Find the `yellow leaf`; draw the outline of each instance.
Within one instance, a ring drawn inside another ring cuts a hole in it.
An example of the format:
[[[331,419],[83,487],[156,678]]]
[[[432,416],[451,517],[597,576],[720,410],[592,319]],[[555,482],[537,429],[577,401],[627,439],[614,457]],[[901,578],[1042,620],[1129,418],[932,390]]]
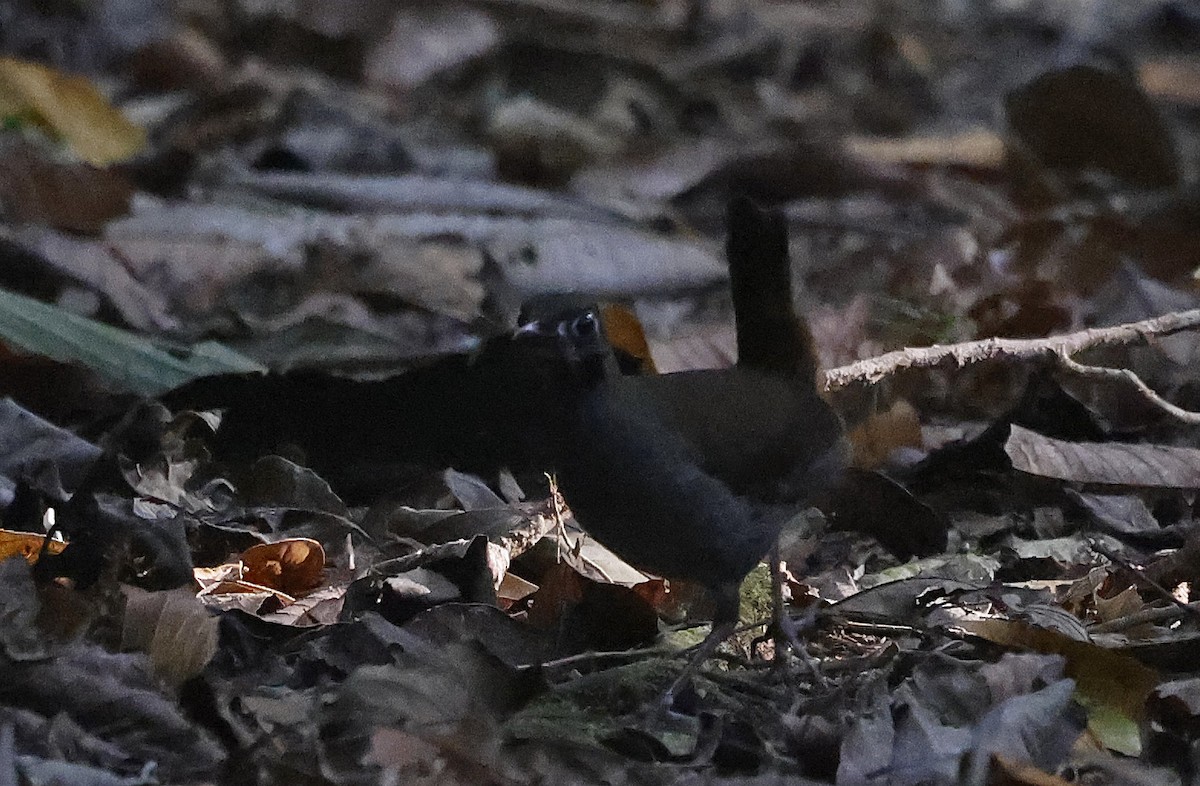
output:
[[[127,119],[104,98],[86,78],[62,73],[38,64],[11,58],[0,58],[0,113],[28,118],[57,134],[83,160],[98,167],[131,157],[145,146],[145,131]]]
[[[1066,660],[1065,674],[1077,681],[1076,696],[1088,711],[1090,732],[1108,748],[1130,756],[1140,755],[1140,741],[1137,731],[1143,719],[1145,701],[1159,680],[1156,672],[1131,657],[1087,642],[1070,639],[1058,632],[1011,620],[992,619],[988,620],[962,620],[959,625],[975,635],[1002,646],[1062,655]]]
[[[0,530],[0,560],[19,555],[24,557],[31,564],[36,563],[39,556],[45,540],[44,536],[34,533]],[[61,553],[67,544],[60,541],[52,541],[47,548],[48,552],[53,555]]]

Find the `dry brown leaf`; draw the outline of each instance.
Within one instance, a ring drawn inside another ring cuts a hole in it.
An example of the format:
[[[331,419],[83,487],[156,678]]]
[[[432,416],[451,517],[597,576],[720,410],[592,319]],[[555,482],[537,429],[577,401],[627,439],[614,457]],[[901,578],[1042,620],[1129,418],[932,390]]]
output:
[[[736,334],[732,325],[703,325],[691,330],[685,335],[654,341],[651,348],[653,361],[658,371],[663,374],[691,370],[727,368],[735,364],[736,356]]]
[[[1157,673],[1134,658],[1087,642],[1076,641],[1054,631],[1035,627],[1022,622],[996,619],[964,621],[960,624],[971,633],[999,645],[1062,655],[1067,659],[1066,674],[1077,681],[1081,692],[1096,699],[1109,701],[1134,718],[1141,718],[1144,701],[1158,681]]]
[[[81,159],[96,166],[103,166],[129,158],[141,150],[146,144],[145,131],[128,120],[105,99],[87,79],[63,73],[36,63],[10,58],[0,58],[0,115],[24,117],[52,131],[62,138]]]
[[[296,538],[268,544],[258,544],[246,550],[242,555],[241,560],[244,570],[241,577],[244,581],[279,590],[295,598],[320,585],[325,570],[325,556],[323,548],[317,541],[304,538]]]
[[[1050,438],[1013,424],[1005,450],[1015,469],[1026,473],[1075,482],[1160,488],[1200,489],[1200,450],[1172,446],[1117,443],[1074,443]]]
[[[633,567],[599,543],[580,531],[572,528],[566,531],[565,537],[556,531],[548,532],[545,537],[559,544],[564,563],[586,578],[599,583],[632,587],[648,580],[647,576]]]
[[[262,620],[292,627],[307,627],[332,624],[338,621],[349,585],[344,583],[324,587],[308,594],[304,597],[273,611],[259,615]]]
[[[1144,609],[1146,605],[1135,587],[1129,586],[1112,598],[1106,598],[1098,596],[1095,599],[1095,608],[1098,621],[1106,622],[1125,617]]]
[[[193,572],[194,579],[201,589],[200,594],[209,594],[213,592],[224,583],[236,582],[241,570],[239,563],[228,563],[211,567],[194,567]]]
[[[538,585],[528,581],[507,571],[501,581],[496,595],[504,608],[531,595],[539,589]]]
[[[213,567],[198,567],[192,572],[200,589],[198,596],[206,606],[223,610],[238,608],[254,615],[267,600],[285,607],[297,602],[297,596],[310,594],[312,590],[320,585],[325,575],[325,556],[323,548],[317,541],[303,538],[296,538],[269,544],[258,544],[246,550],[237,561]]]
[[[17,145],[0,159],[0,200],[4,204],[8,219],[16,223],[38,224],[70,232],[90,234],[98,233],[109,220],[128,213],[133,187],[116,172],[78,163],[62,163],[49,160],[40,155],[36,145]]]
[[[559,624],[565,610],[579,603],[583,596],[584,577],[565,563],[560,562],[553,566],[541,579],[541,583],[537,593],[533,598],[528,613],[527,620],[536,629],[548,630]]]
[[[228,582],[218,586],[212,592],[198,595],[199,600],[207,607],[220,611],[241,611],[254,616],[269,602],[275,603],[274,609],[283,604],[294,602],[292,598],[277,592],[273,592],[268,589],[242,583]]]
[[[1111,571],[1108,567],[1098,567],[1092,569],[1085,575],[1070,583],[1066,591],[1062,595],[1059,602],[1062,607],[1076,616],[1083,618],[1092,605],[1100,588],[1109,578]]]

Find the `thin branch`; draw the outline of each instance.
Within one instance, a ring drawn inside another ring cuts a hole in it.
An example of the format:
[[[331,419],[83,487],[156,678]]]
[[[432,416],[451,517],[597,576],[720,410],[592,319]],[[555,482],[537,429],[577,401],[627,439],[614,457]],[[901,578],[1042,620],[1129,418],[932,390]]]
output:
[[[1200,613],[1200,602],[1186,603],[1186,609],[1175,606],[1149,608],[1102,623],[1097,623],[1088,627],[1088,634],[1113,633],[1120,632],[1135,627],[1146,624],[1168,622],[1172,622],[1186,616]]]
[[[987,361],[1007,361],[1043,358],[1049,355],[1071,355],[1086,349],[1103,346],[1141,344],[1149,339],[1200,328],[1200,308],[1187,311],[1170,313],[1151,319],[1111,327],[1090,329],[1068,334],[1035,339],[1010,339],[992,338],[949,345],[935,345],[923,348],[907,348],[826,371],[826,389],[832,391],[857,384],[874,384],[902,369],[915,368],[931,368],[946,364],[964,366]]]
[[[1119,368],[1100,367],[1081,364],[1064,354],[1056,355],[1056,361],[1062,369],[1082,378],[1122,384],[1129,386],[1144,399],[1182,422],[1192,425],[1200,425],[1200,413],[1186,410],[1164,399],[1131,370]]]
[[[1142,568],[1135,565],[1120,555],[1105,547],[1097,538],[1087,537],[1087,543],[1092,550],[1108,559],[1113,563],[1130,572],[1141,582],[1158,592],[1161,597],[1182,613],[1200,618],[1200,610],[1195,609],[1189,604],[1179,600],[1170,590],[1156,581]]]
[[[1200,414],[1182,409],[1164,400],[1131,371],[1124,369],[1109,369],[1086,366],[1071,359],[1072,354],[1095,347],[1138,345],[1148,343],[1150,339],[1200,329],[1200,308],[1115,326],[1089,329],[1068,334],[1035,339],[1010,339],[992,338],[949,345],[935,345],[923,348],[907,348],[826,371],[825,390],[834,391],[855,385],[871,385],[903,370],[947,366],[961,367],[986,362],[1007,362],[1034,361],[1053,364],[1059,368],[1086,378],[1114,381],[1128,385],[1154,405],[1189,424],[1200,424]]]

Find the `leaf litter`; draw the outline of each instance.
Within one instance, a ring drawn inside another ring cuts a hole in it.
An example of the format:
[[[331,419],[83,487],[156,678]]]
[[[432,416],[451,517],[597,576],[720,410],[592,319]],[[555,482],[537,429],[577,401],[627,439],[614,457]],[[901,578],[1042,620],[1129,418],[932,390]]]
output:
[[[0,759],[21,778],[124,783],[315,780],[343,783],[721,782],[936,783],[1191,782],[1196,755],[1195,434],[1196,184],[1195,53],[1179,42],[1200,28],[1184,3],[885,8],[864,4],[490,1],[397,10],[386,3],[236,4],[218,11],[145,3],[145,35],[121,35],[110,3],[61,14],[18,0],[0,37],[3,193],[0,335],[7,348],[0,496],[5,502],[1,656]],[[739,193],[785,209],[795,278],[858,463],[839,497],[794,519],[781,552],[791,604],[825,680],[777,667],[761,625],[771,605],[766,571],[753,572],[743,591],[744,626],[666,716],[649,711],[680,668],[680,644],[709,613],[697,588],[644,574],[585,536],[541,477],[474,475],[470,453],[433,468],[422,461],[473,433],[487,449],[524,450],[530,436],[490,430],[504,389],[471,390],[471,372],[526,300],[570,293],[626,301],[645,329],[643,371],[727,367],[737,356],[721,248],[725,202]],[[131,407],[190,380],[246,403],[232,379],[253,368],[336,371],[330,399],[263,397],[251,417],[224,421],[207,406]],[[413,416],[385,455],[369,445],[399,401],[372,399],[371,381],[434,366],[446,381],[435,435]],[[30,359],[94,375],[84,384],[33,383]]]

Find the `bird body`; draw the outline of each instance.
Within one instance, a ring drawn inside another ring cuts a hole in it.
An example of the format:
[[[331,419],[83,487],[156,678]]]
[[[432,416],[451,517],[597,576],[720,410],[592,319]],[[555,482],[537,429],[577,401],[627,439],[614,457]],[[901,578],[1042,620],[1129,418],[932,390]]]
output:
[[[734,493],[764,502],[803,501],[813,490],[828,486],[844,465],[845,449],[841,441],[841,423],[834,411],[817,393],[815,387],[803,380],[749,368],[681,372],[655,376],[631,376],[612,379],[609,396],[627,406],[649,408],[673,432],[681,436],[699,467],[724,482]]]
[[[766,553],[779,533],[779,524],[762,516],[696,462],[694,451],[654,410],[622,395],[622,388],[605,380],[580,393],[576,411],[554,462],[559,487],[579,521],[593,537],[633,564],[662,576],[694,580],[710,587],[740,581]]]

